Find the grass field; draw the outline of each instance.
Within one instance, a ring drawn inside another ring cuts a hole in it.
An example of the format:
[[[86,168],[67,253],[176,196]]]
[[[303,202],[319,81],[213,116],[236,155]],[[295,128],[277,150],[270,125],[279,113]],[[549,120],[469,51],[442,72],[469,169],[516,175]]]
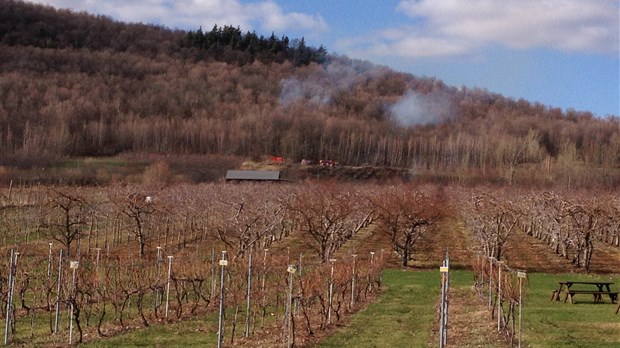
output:
[[[609,303],[609,298],[603,298],[605,303],[594,304],[590,295],[583,295],[575,298],[575,304],[565,303],[563,301],[555,302],[550,301],[552,290],[558,287],[558,282],[568,280],[608,280],[616,283],[611,287],[617,291],[620,284],[620,276],[598,275],[550,274],[537,273],[529,275],[530,286],[527,292],[524,307],[523,322],[525,347],[543,347],[547,348],[556,347],[620,347],[620,315],[614,315],[616,306]]]

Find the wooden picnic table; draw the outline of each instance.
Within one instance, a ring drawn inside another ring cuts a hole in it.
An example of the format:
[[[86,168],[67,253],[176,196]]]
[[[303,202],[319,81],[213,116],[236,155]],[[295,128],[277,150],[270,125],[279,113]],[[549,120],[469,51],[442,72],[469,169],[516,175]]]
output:
[[[616,303],[619,292],[615,292],[611,290],[610,285],[614,284],[613,282],[599,281],[564,281],[559,283],[559,289],[554,291],[552,299],[558,301],[561,293],[564,292],[565,295],[564,302],[570,301],[570,303],[574,303],[573,296],[577,294],[592,294],[595,302],[603,302],[603,295],[608,295],[612,303]],[[583,285],[596,287],[596,290],[584,289],[583,286],[578,286],[578,289],[572,287],[575,285]]]

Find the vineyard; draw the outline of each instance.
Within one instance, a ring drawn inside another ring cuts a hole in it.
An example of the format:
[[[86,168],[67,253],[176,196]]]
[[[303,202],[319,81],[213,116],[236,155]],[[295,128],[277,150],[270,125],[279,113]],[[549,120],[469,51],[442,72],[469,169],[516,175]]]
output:
[[[383,291],[382,271],[387,267],[435,267],[449,248],[453,266],[475,271],[474,289],[495,309],[492,319],[509,342],[515,342],[521,283],[518,270],[614,273],[620,260],[620,200],[615,192],[554,191],[403,184],[388,185],[308,182],[301,184],[209,184],[162,187],[123,184],[103,188],[47,187],[5,187],[0,198],[0,291],[7,344],[62,345],[96,341],[157,325],[171,324],[198,319],[205,320],[212,344],[251,346],[311,346],[372,301]]]

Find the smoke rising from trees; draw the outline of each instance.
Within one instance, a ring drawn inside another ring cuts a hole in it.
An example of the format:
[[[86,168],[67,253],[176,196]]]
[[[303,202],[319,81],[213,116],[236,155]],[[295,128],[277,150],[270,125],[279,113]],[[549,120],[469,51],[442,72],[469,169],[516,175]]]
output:
[[[305,79],[301,80],[296,77],[287,78],[280,81],[280,96],[279,101],[281,105],[287,105],[302,100],[306,100],[309,105],[326,105],[330,103],[334,95],[340,91],[349,91],[357,85],[366,83],[367,81],[380,78],[390,72],[387,68],[378,66],[369,62],[353,60],[343,57],[332,57],[328,62],[322,65],[320,70],[313,73]]]
[[[409,90],[401,99],[390,107],[389,110],[394,119],[404,126],[427,125],[433,125],[444,121],[450,118],[450,106],[443,97],[434,95],[423,95]]]

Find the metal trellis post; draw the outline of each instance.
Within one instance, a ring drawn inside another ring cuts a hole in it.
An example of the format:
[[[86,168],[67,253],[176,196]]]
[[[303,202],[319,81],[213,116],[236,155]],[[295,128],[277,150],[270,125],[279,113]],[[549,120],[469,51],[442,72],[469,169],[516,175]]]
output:
[[[251,300],[252,278],[252,261],[253,247],[251,245],[248,260],[248,266],[247,283],[246,314],[245,333],[245,337],[250,337],[250,320]]]
[[[218,332],[218,348],[222,347],[224,332],[223,334],[224,325],[225,293],[225,269],[228,264],[226,257],[226,251],[222,251],[222,258],[219,262],[221,267],[220,290],[220,305],[219,309]]]
[[[62,277],[62,273],[63,253],[63,249],[60,250],[59,262],[58,275],[57,294],[57,298],[55,312],[55,321],[54,332],[56,335],[59,331],[59,318],[60,304],[60,300],[62,285],[61,287]]]
[[[9,336],[9,329],[11,325],[11,321],[12,299],[13,295],[14,273],[14,266],[15,254],[13,249],[11,249],[10,256],[9,270],[8,285],[7,299],[6,310],[6,322],[5,329],[4,344],[7,345]]]
[[[172,262],[173,256],[168,256],[168,261],[169,259],[168,266],[168,273],[166,291],[166,297],[165,314],[165,318],[169,317],[168,316],[169,304],[170,282],[171,278],[171,272]]]

